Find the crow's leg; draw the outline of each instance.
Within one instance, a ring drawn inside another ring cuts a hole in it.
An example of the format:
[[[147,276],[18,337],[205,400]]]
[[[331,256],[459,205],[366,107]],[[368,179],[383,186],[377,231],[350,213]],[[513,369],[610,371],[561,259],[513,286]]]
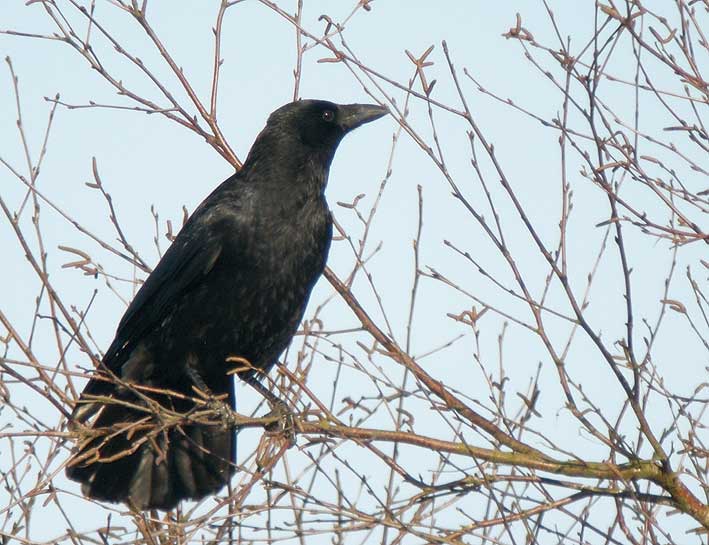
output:
[[[207,407],[218,415],[222,424],[226,428],[231,428],[235,427],[235,423],[233,419],[232,408],[221,399],[215,396],[199,374],[192,366],[187,365],[187,375],[195,388],[205,399]]]
[[[254,376],[250,376],[245,381],[250,385],[266,399],[270,405],[272,410],[265,416],[274,416],[279,418],[278,422],[268,426],[266,430],[284,434],[290,446],[294,446],[296,442],[295,433],[295,419],[292,411],[286,403],[267,388]]]
[[[246,382],[267,400],[270,405],[274,408],[280,405],[284,406],[287,410],[287,404],[277,396],[261,383],[254,374],[246,379]]]

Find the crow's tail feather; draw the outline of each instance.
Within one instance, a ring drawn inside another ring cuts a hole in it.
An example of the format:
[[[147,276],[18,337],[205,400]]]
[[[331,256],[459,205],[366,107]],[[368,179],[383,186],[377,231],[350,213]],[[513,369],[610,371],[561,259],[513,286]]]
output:
[[[217,492],[227,483],[234,472],[235,438],[233,431],[214,424],[184,424],[167,427],[148,411],[135,407],[137,397],[114,390],[111,396],[117,403],[80,403],[75,411],[76,420],[90,428],[68,464],[66,472],[69,478],[82,483],[82,491],[86,496],[102,501],[123,502],[138,510],[154,509],[171,510],[181,499],[199,499]],[[127,396],[134,407],[126,406]]]

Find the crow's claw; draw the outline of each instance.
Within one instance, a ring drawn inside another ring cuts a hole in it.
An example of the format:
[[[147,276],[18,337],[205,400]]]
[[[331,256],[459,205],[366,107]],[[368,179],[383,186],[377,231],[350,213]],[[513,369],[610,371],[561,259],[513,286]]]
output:
[[[281,400],[278,400],[272,403],[272,410],[265,417],[278,417],[277,421],[266,426],[266,431],[273,434],[282,434],[287,441],[289,448],[295,446],[296,442],[296,438],[295,429],[296,431],[295,417],[293,413],[286,403]]]
[[[207,407],[217,415],[218,415],[222,428],[226,429],[234,427],[235,423],[233,420],[233,416],[232,411],[228,404],[221,399],[211,396],[210,396],[206,403]]]

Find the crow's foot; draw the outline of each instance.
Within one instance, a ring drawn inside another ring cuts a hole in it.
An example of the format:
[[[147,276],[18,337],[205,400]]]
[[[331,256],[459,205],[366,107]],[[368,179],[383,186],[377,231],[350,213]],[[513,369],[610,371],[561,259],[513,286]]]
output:
[[[285,402],[277,398],[275,401],[270,401],[272,409],[265,417],[278,417],[277,421],[266,426],[266,431],[270,434],[278,434],[283,435],[287,442],[289,448],[295,446],[296,442],[296,427],[294,414]]]

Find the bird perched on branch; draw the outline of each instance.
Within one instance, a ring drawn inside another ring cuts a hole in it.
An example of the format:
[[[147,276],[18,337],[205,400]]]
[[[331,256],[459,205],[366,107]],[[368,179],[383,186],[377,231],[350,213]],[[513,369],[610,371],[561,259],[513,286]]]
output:
[[[235,470],[235,433],[221,426],[191,421],[184,417],[196,408],[196,392],[227,399],[233,409],[235,398],[230,359],[248,362],[253,368],[240,370],[239,377],[254,383],[271,368],[296,331],[314,285],[324,269],[332,235],[332,222],[324,195],[330,165],[340,140],[351,130],[386,114],[386,108],[373,105],[340,105],[318,100],[304,100],[288,104],[273,112],[254,143],[242,168],[220,185],[196,209],[130,304],[97,373],[87,384],[73,412],[73,424],[83,424],[82,439],[67,466],[67,476],[82,483],[82,492],[93,499],[126,503],[134,509],[172,509],[181,499],[199,499],[221,490]]]

